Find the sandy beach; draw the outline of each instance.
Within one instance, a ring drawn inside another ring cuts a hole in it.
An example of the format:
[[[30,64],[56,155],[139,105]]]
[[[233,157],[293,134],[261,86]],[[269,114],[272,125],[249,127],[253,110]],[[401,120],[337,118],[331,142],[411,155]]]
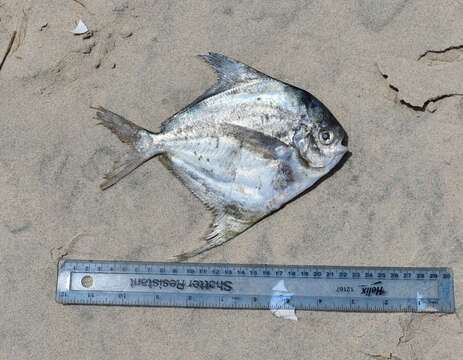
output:
[[[463,2],[455,0],[245,1],[60,0],[54,1],[0,0],[0,76],[0,359],[369,359],[422,360],[463,358],[463,189]],[[64,259],[159,261],[201,245],[213,215],[155,158],[108,190],[100,191],[103,176],[127,147],[96,122],[93,106],[101,105],[155,132],[164,120],[194,100],[217,80],[214,72],[194,55],[215,51],[243,61],[269,75],[309,91],[331,110],[348,134],[351,155],[342,167],[313,189],[226,244],[191,260],[197,262],[252,263],[326,265],[451,267],[454,271],[456,314],[297,312],[298,322],[276,318],[268,311],[82,306],[64,306],[55,302],[57,261]],[[90,31],[80,36],[72,33],[81,18]]]

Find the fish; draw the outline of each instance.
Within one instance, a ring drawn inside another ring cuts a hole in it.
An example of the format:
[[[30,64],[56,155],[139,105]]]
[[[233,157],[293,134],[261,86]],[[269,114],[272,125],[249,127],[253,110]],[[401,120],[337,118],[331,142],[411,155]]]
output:
[[[106,174],[100,189],[109,188],[148,160],[156,156],[215,216],[210,233],[204,237],[204,245],[176,256],[176,260],[183,261],[223,244],[249,228],[262,219],[278,210],[293,199],[307,190],[337,165],[348,151],[346,132],[329,110],[315,97],[306,91],[271,77],[237,60],[217,53],[198,56],[215,69],[219,81],[190,104],[163,122],[159,132],[150,131],[101,106],[95,107],[97,120],[132,148],[114,166],[113,170]]]

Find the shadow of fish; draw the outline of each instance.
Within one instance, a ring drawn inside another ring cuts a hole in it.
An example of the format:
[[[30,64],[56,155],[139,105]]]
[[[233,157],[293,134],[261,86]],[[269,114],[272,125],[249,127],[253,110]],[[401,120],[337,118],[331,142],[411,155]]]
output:
[[[210,234],[205,237],[207,243],[197,249],[177,256],[177,260],[184,260],[224,243],[276,210],[303,192],[331,170],[341,159],[347,151],[344,141],[346,133],[327,108],[313,96],[305,91],[270,77],[238,61],[216,53],[200,56],[218,72],[219,82],[188,106],[164,122],[159,133],[151,132],[102,107],[97,107],[97,118],[123,141],[133,147],[105,178],[102,189],[110,187],[143,163],[159,154],[163,164],[214,213],[215,217]]]

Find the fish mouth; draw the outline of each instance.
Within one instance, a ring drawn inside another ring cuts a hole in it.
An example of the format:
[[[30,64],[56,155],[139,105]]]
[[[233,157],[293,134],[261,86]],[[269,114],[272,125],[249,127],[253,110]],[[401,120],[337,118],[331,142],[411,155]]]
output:
[[[335,154],[340,156],[342,158],[343,155],[348,152],[348,137],[346,133],[344,133],[344,136],[343,136],[341,141],[337,144],[335,152]]]
[[[344,135],[343,140],[342,138],[341,145],[342,145],[346,147],[348,146],[348,136],[346,135]]]
[[[336,157],[340,156],[342,157],[348,150],[347,145],[346,147],[343,143],[336,145],[335,155]]]
[[[344,156],[348,151],[348,148],[345,146],[341,144],[338,144],[336,147],[334,154],[334,156],[331,161],[329,167],[330,169],[334,167],[341,161]]]

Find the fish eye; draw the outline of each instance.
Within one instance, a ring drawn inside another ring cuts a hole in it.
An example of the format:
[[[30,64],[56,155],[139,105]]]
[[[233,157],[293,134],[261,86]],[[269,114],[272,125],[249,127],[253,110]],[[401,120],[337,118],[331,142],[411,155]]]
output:
[[[331,144],[333,142],[334,136],[333,132],[330,130],[323,130],[319,132],[319,139],[322,144],[327,145]]]

